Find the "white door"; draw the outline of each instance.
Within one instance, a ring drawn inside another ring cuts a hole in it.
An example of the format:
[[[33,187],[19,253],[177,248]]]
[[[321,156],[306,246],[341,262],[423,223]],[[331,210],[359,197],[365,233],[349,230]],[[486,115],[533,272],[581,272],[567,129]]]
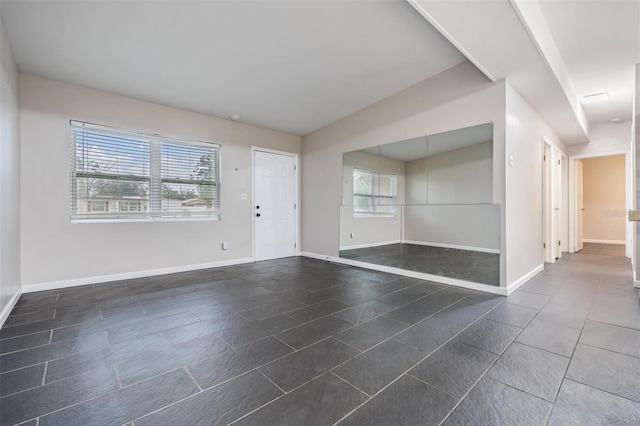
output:
[[[579,251],[583,249],[583,238],[584,216],[583,180],[583,164],[580,160],[576,160],[575,168],[576,188],[576,204],[577,214],[576,245],[575,250]]]
[[[553,255],[554,260],[560,258],[562,254],[561,239],[561,216],[562,194],[562,164],[560,151],[554,149],[553,164],[553,206],[552,233]]]
[[[255,261],[293,256],[297,255],[296,208],[296,185],[295,156],[266,152],[255,150],[254,155],[254,197],[253,214],[255,234]]]

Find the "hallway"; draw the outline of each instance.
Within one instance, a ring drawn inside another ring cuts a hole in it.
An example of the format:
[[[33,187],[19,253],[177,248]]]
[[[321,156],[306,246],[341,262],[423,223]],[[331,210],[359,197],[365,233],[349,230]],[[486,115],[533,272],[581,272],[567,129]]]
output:
[[[637,290],[632,287],[630,262],[624,257],[566,253],[564,258],[507,298],[301,257],[35,293],[24,294],[0,332],[0,424],[12,425],[28,421],[30,425],[119,425],[234,424],[279,425],[287,424],[436,425],[555,425],[640,424],[640,307]]]

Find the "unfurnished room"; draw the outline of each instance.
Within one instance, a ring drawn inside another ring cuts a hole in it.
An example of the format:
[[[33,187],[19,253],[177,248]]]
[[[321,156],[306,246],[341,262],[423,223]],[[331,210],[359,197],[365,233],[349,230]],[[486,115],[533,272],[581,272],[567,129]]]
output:
[[[640,227],[640,171],[640,2],[620,0],[354,0],[144,1],[0,0],[0,424],[10,426],[305,425],[640,425]]]

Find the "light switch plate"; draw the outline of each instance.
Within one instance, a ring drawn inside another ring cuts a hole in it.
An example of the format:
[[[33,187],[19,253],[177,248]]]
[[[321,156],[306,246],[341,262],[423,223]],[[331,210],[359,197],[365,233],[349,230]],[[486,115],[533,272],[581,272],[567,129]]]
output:
[[[629,221],[640,221],[640,210],[630,210],[629,213]]]

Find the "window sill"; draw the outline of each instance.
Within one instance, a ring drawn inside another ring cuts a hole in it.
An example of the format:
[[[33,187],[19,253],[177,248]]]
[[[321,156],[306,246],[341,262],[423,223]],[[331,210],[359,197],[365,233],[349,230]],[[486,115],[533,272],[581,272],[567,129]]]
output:
[[[212,221],[220,221],[221,217],[161,217],[157,218],[133,218],[117,219],[113,218],[95,219],[72,219],[69,221],[73,224],[82,224],[105,223],[138,223],[161,222],[189,222]]]

